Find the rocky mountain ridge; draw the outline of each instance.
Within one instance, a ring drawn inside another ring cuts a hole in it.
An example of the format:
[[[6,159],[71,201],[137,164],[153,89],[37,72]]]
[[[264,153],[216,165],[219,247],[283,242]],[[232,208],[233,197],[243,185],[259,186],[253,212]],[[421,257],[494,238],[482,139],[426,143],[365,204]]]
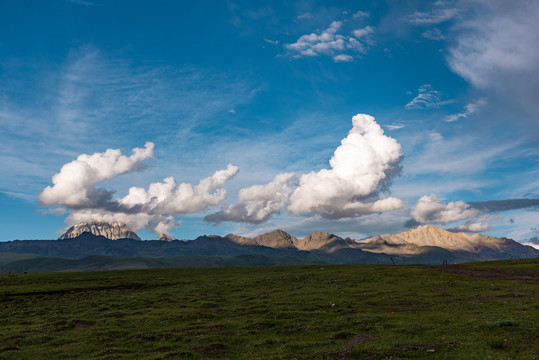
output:
[[[89,232],[97,236],[102,236],[111,240],[126,239],[125,238],[137,240],[141,240],[139,236],[134,232],[125,224],[117,222],[83,222],[69,228],[59,239],[60,240],[75,238],[86,232]]]
[[[170,236],[170,235],[166,233],[162,233],[155,239],[158,241],[172,241],[177,240],[177,239]]]
[[[431,225],[423,225],[399,234],[384,234],[360,241],[360,248],[366,251],[381,253],[400,255],[414,255],[421,251],[423,247],[439,247],[450,251],[474,253],[489,252],[498,252],[502,253],[521,248],[525,253],[529,248],[511,239],[486,236],[478,233],[471,235],[462,232],[458,233],[451,232]]]
[[[62,241],[38,241],[26,240],[0,243],[0,251],[72,258],[95,255],[116,256],[153,256],[157,257],[180,256],[241,256],[257,254],[261,255],[299,259],[303,262],[316,263],[435,263],[441,260],[452,262],[459,262],[519,258],[528,258],[539,257],[539,250],[521,244],[511,239],[490,237],[478,234],[453,233],[430,225],[420,226],[399,234],[385,234],[358,241],[325,232],[316,232],[303,238],[294,237],[282,230],[277,230],[251,238],[230,234],[223,237],[215,235],[201,236],[194,240],[177,240],[166,234],[161,234],[156,241],[139,241],[138,236],[123,224],[84,223],[71,228],[61,237]]]

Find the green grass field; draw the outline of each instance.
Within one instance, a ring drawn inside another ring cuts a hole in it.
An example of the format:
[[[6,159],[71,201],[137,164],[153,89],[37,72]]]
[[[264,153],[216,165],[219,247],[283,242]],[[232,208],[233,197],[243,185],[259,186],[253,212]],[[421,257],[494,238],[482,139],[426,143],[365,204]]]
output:
[[[539,259],[480,263],[441,267],[370,265],[261,267],[185,268],[73,273],[21,274],[0,274],[0,359],[44,359],[57,358],[112,359],[121,358],[144,359],[403,359],[539,359]]]

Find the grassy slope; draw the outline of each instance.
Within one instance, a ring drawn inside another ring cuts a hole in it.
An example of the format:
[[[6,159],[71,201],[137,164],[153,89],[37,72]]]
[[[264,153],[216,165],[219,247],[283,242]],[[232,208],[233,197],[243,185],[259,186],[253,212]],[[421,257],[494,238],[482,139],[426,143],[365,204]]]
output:
[[[15,272],[19,273],[28,272],[96,271],[103,270],[141,269],[158,268],[187,267],[239,266],[272,265],[303,265],[307,262],[299,258],[283,257],[274,257],[254,254],[250,255],[242,255],[234,257],[222,257],[202,256],[192,255],[188,256],[166,257],[157,258],[149,257],[118,257],[94,255],[79,259],[68,259],[35,255],[31,255],[16,257],[21,259],[2,264],[2,254],[9,254],[11,253],[0,253],[0,272]]]
[[[31,254],[12,253],[10,252],[0,252],[0,266],[15,262],[16,261],[21,261],[34,259],[40,257],[39,255]]]
[[[533,359],[539,357],[538,341],[539,327],[539,259],[471,264],[446,267],[369,265],[162,269],[98,272],[0,275],[0,359],[77,358],[109,359],[120,358],[333,359],[427,358],[432,359]]]

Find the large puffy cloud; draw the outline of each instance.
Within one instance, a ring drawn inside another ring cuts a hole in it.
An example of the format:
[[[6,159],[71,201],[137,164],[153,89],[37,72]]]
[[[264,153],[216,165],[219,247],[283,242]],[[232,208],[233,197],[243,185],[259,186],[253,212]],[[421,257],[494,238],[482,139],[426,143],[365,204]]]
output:
[[[441,223],[447,223],[461,220],[478,216],[480,214],[479,210],[470,207],[470,205],[463,201],[459,201],[444,203],[434,194],[422,196],[412,208],[411,211],[412,218],[419,223],[428,223],[432,222]]]
[[[372,116],[359,114],[353,117],[353,127],[335,151],[330,161],[331,168],[301,175],[297,184],[293,174],[281,174],[268,184],[255,186],[241,190],[239,196],[240,202],[222,209],[214,214],[208,215],[205,219],[212,222],[229,221],[251,222],[256,223],[262,222],[285,207],[292,214],[318,214],[330,218],[343,218],[398,209],[402,207],[402,201],[394,197],[379,197],[378,193],[387,189],[392,177],[399,173],[401,157],[401,145],[394,139],[385,135],[382,129]]]
[[[146,142],[145,148],[137,148],[133,149],[133,154],[129,157],[122,155],[120,150],[114,149],[109,149],[102,153],[96,153],[92,155],[82,154],[75,160],[63,166],[60,171],[52,177],[53,186],[47,186],[37,198],[44,205],[61,205],[72,208],[80,208],[91,207],[100,205],[104,201],[109,201],[113,194],[103,189],[96,189],[95,184],[102,181],[111,179],[119,175],[141,168],[143,160],[154,157],[154,144],[150,142]]]
[[[227,169],[218,171],[213,175],[200,181],[199,185],[193,186],[192,184],[182,183],[177,186],[173,177],[166,178],[163,182],[150,184],[148,190],[136,187],[131,187],[127,196],[119,200],[119,203],[131,208],[137,208],[138,211],[155,214],[172,214],[177,215],[199,211],[204,209],[209,206],[216,205],[225,199],[226,192],[222,187],[226,181],[235,175],[239,171],[238,167],[232,165],[228,165]]]
[[[399,163],[402,157],[400,144],[394,139],[385,135],[382,129],[372,116],[359,114],[353,117],[353,127],[346,138],[341,141],[341,145],[336,149],[330,161],[331,168],[305,174],[301,176],[299,185],[291,196],[288,210],[294,213],[319,213],[324,216],[338,218],[391,210],[402,207],[402,200],[392,197],[388,197],[371,202],[365,202],[366,198],[374,194],[400,170]]]
[[[135,231],[145,228],[155,232],[169,232],[172,227],[179,225],[173,218],[178,215],[196,212],[218,204],[225,199],[224,183],[239,171],[238,167],[231,165],[200,181],[198,185],[183,183],[177,184],[173,177],[166,178],[161,182],[150,184],[147,189],[132,186],[126,196],[120,199],[113,199],[114,191],[96,187],[97,183],[114,178],[118,175],[143,168],[143,161],[154,156],[154,143],[146,143],[145,149],[135,148],[129,157],[122,155],[120,150],[109,150],[91,155],[82,154],[75,160],[63,166],[60,172],[53,176],[53,186],[48,186],[37,198],[44,205],[59,205],[72,209],[66,221],[72,225],[84,221],[116,221],[125,223]]]
[[[205,220],[211,222],[234,221],[238,222],[259,223],[266,221],[272,215],[280,212],[287,202],[294,188],[292,183],[298,180],[295,173],[284,173],[276,176],[272,182],[264,185],[255,185],[247,188],[241,189],[238,196],[239,203],[223,207],[219,212],[206,216]]]

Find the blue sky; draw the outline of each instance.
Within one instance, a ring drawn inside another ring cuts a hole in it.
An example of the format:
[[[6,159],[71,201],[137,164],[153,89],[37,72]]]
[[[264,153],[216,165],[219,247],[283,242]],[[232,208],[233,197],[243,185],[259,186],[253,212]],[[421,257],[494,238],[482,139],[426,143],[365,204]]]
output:
[[[154,2],[82,0],[10,1],[0,3],[0,163],[4,171],[0,183],[1,240],[55,238],[67,225],[92,218],[124,220],[146,239],[156,238],[155,232],[167,231],[178,238],[193,238],[199,235],[232,233],[252,235],[281,228],[299,237],[321,230],[358,239],[376,234],[400,232],[418,224],[430,223],[448,229],[511,237],[522,242],[537,241],[539,222],[539,48],[539,4],[526,1],[412,1],[404,3],[396,1],[196,2],[158,1]],[[132,154],[135,148],[143,149],[139,158]]]

